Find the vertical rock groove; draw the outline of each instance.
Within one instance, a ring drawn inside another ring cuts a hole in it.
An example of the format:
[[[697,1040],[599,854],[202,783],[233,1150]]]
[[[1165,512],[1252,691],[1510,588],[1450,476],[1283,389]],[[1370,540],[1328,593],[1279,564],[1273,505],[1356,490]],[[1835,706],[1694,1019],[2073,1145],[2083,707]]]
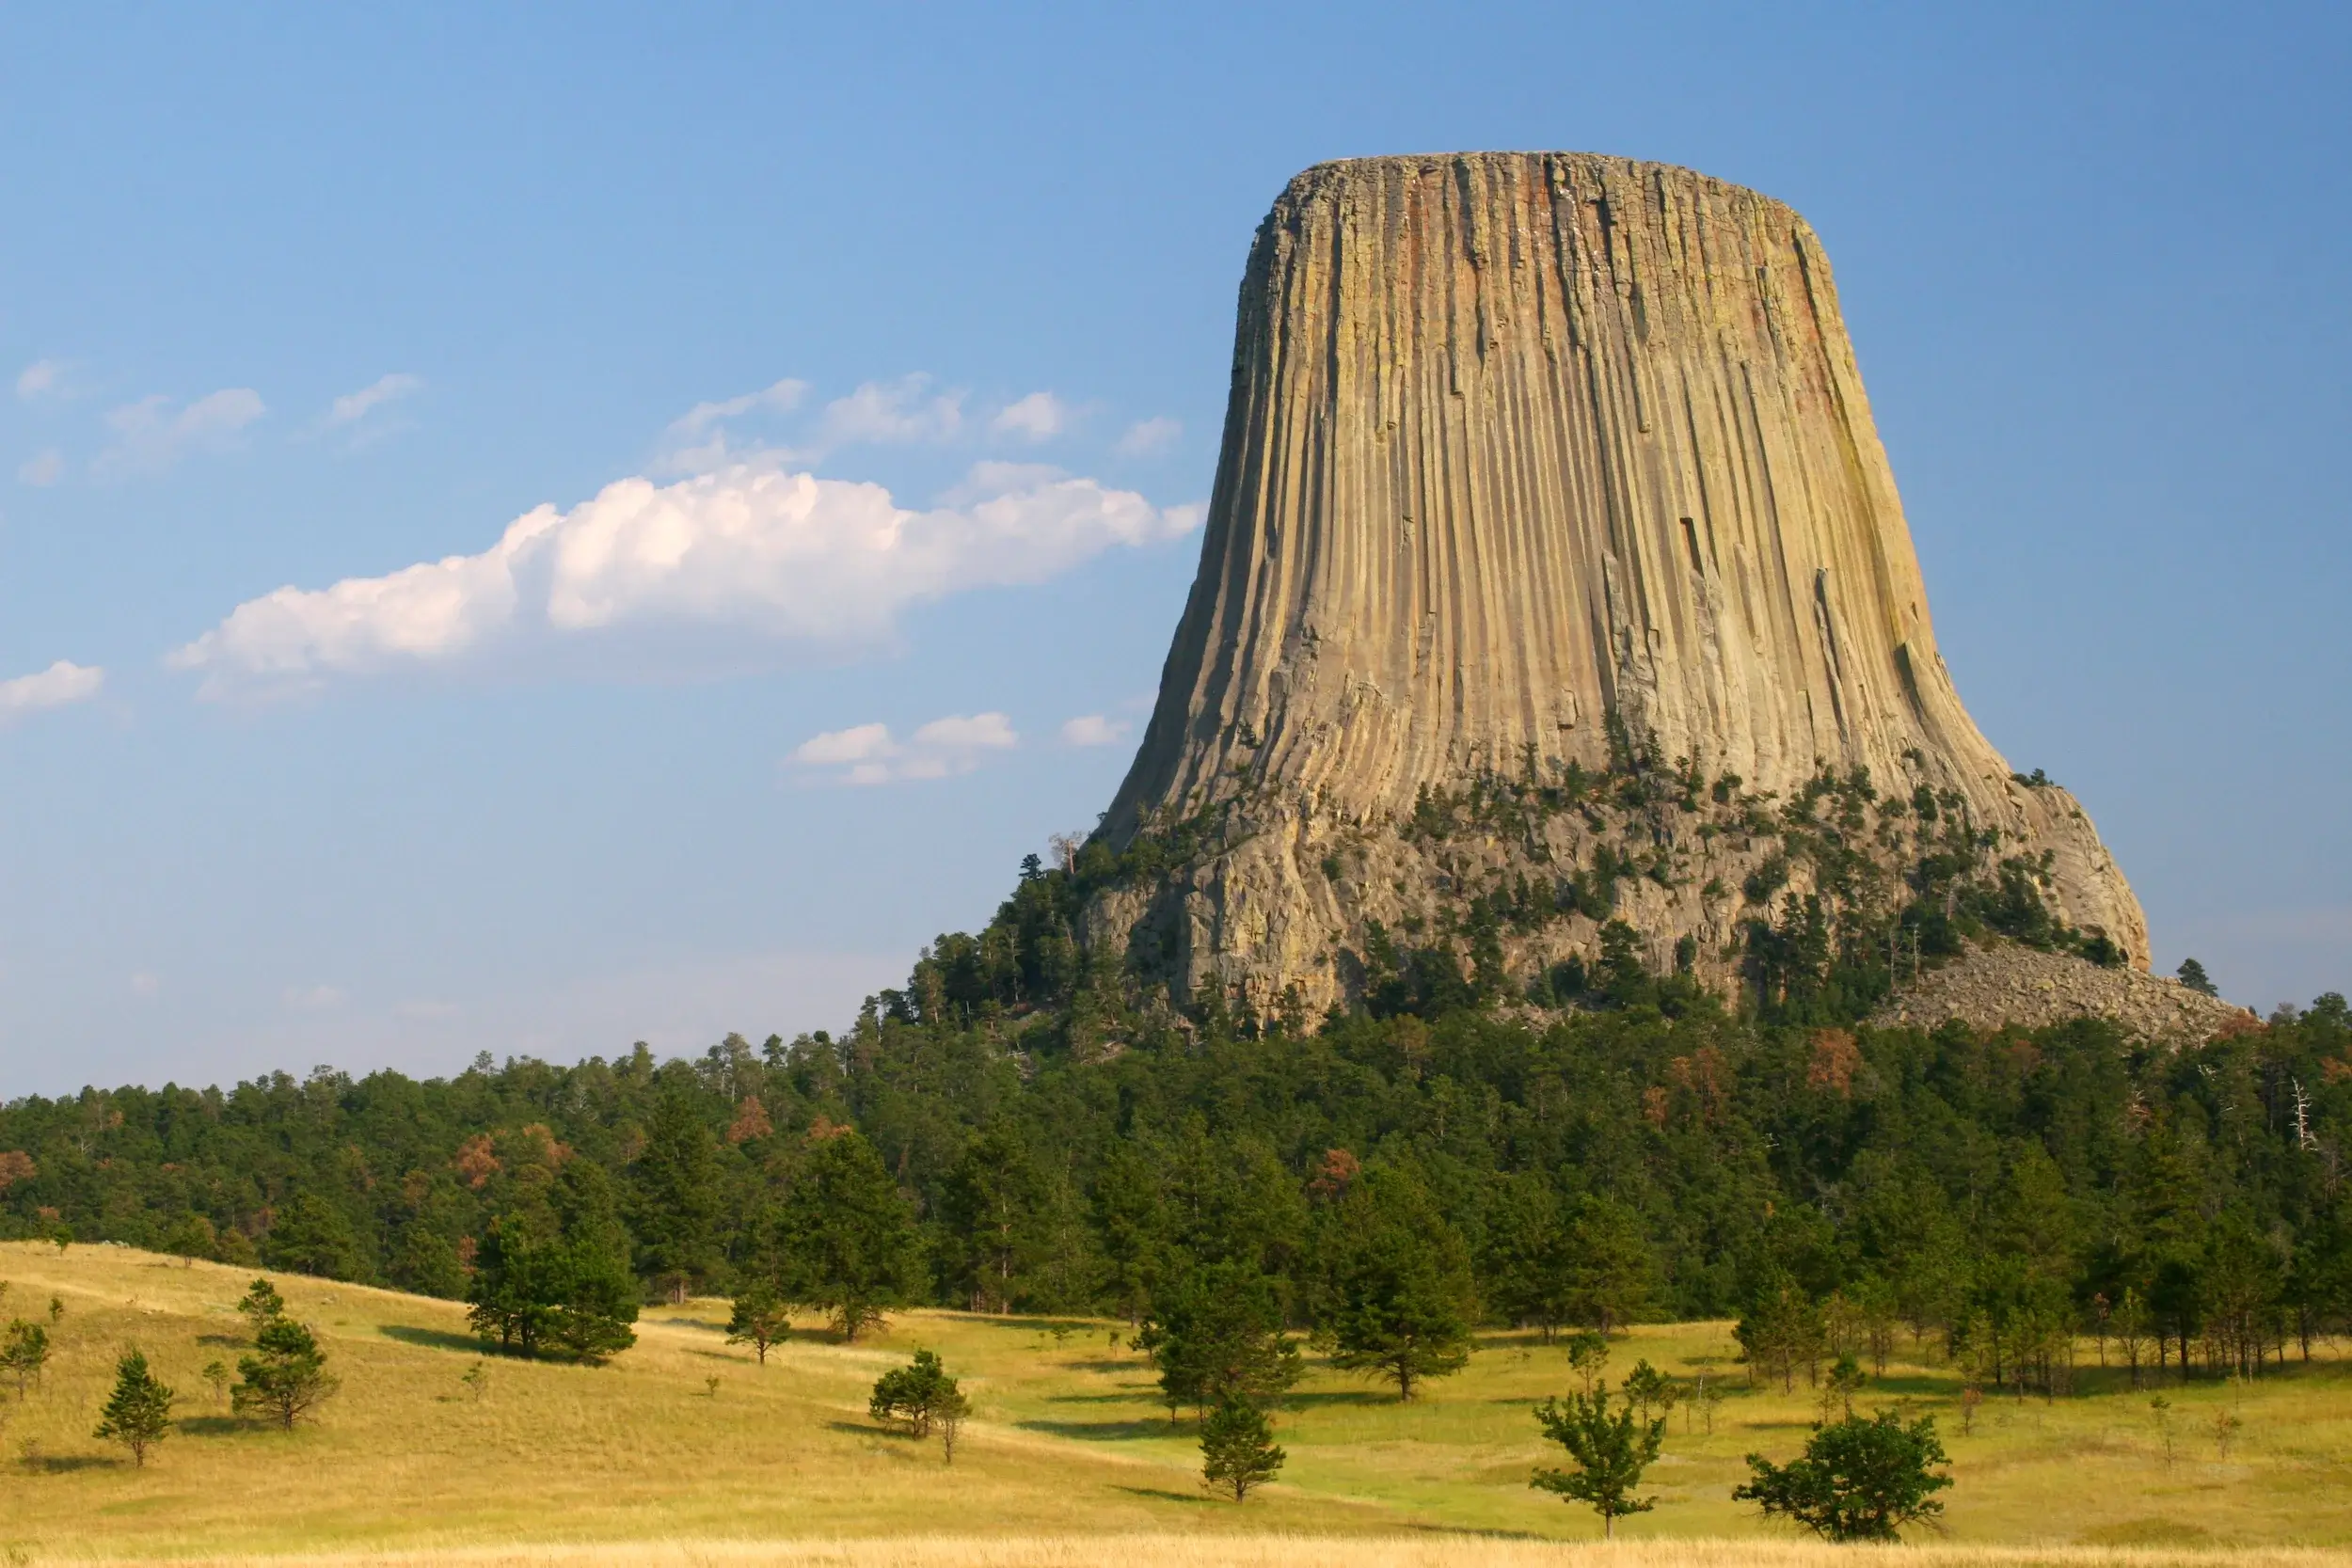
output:
[[[1241,287],[1230,402],[1201,559],[1143,743],[1104,824],[1107,843],[1248,792],[1263,841],[1196,875],[1176,944],[1184,977],[1336,995],[1332,956],[1361,916],[1299,867],[1339,821],[1364,832],[1409,815],[1420,792],[1526,765],[1604,767],[1606,713],[1710,777],[1736,772],[1752,791],[1793,791],[1823,768],[1961,793],[1977,820],[2051,860],[2053,898],[2067,920],[2104,930],[2143,963],[2147,945],[2140,910],[2087,818],[2061,790],[2023,788],[1966,714],[1934,645],[1919,569],[1818,239],[1786,205],[1686,169],[1582,153],[1383,157],[1316,166],[1293,180],[1258,230]],[[1706,924],[1693,900],[1652,937]]]

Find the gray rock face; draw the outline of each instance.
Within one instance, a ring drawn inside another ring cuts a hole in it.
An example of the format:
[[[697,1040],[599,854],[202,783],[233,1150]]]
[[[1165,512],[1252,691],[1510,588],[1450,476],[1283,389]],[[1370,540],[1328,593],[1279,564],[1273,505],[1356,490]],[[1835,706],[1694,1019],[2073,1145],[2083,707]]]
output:
[[[2106,935],[2144,967],[2148,943],[2139,906],[2081,809],[2062,789],[2023,786],[1966,714],[1934,643],[1921,576],[1818,239],[1795,212],[1757,194],[1681,168],[1581,153],[1388,157],[1321,165],[1294,179],[1259,230],[1242,283],[1230,402],[1200,570],[1166,666],[1153,719],[1102,832],[1109,847],[1221,811],[1222,833],[1170,883],[1102,895],[1088,919],[1093,941],[1142,942],[1181,996],[1216,983],[1264,999],[1293,987],[1314,1007],[1343,997],[1367,920],[1407,920],[1425,893],[1582,855],[1598,822],[1432,847],[1399,831],[1427,791],[1609,765],[1608,724],[1695,777],[1737,776],[1747,798],[1785,799],[1823,771],[1864,768],[1881,792],[1952,794],[2013,853],[2049,854],[2043,887],[2059,916]],[[1740,911],[1697,888],[1740,875],[1771,847],[1714,832],[1678,846],[1684,882],[1661,875],[1626,911],[1661,954],[1695,936],[1702,968],[1724,962]],[[1570,926],[1518,942],[1517,963],[1590,946],[1591,928]]]

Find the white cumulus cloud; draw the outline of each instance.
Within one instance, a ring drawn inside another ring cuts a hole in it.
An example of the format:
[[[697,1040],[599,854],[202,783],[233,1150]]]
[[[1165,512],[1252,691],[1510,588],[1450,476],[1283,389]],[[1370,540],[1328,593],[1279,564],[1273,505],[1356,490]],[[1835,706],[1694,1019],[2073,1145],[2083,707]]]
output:
[[[1199,524],[1200,507],[1155,508],[1141,496],[1040,467],[981,464],[938,508],[904,509],[880,484],[818,478],[761,460],[660,485],[642,477],[619,481],[566,513],[546,504],[515,520],[491,548],[312,590],[286,586],[239,606],[217,626],[168,656],[170,667],[202,673],[204,697],[278,695],[315,688],[334,677],[459,666],[508,655],[528,658],[608,637],[695,629],[828,657],[887,642],[904,608],[968,590],[1040,582],[1116,546],[1136,546],[1177,536]]]
[[[1129,427],[1116,444],[1115,449],[1120,455],[1140,457],[1155,455],[1168,449],[1182,435],[1182,423],[1171,418],[1161,416],[1141,420]]]
[[[323,983],[307,987],[289,987],[282,992],[281,1003],[288,1010],[302,1011],[325,1010],[340,1006],[346,999],[343,991],[335,986]]]
[[[1060,727],[1060,736],[1064,744],[1075,747],[1097,747],[1116,744],[1128,734],[1131,726],[1126,721],[1114,720],[1099,713],[1072,718]]]
[[[321,421],[322,427],[330,429],[354,425],[365,419],[375,409],[412,395],[422,389],[424,383],[421,377],[410,373],[396,372],[384,375],[365,388],[336,397]]]
[[[991,421],[991,433],[1035,442],[1043,441],[1062,433],[1068,428],[1073,414],[1070,406],[1048,391],[1037,391],[1025,396],[998,412]]]
[[[20,465],[16,474],[21,483],[35,486],[54,485],[64,476],[65,463],[62,453],[55,448],[45,450]]]
[[[0,682],[0,726],[30,714],[90,700],[102,691],[105,675],[103,668],[79,666],[62,659],[41,672]]]
[[[222,388],[182,406],[157,393],[109,411],[103,419],[115,440],[92,464],[93,472],[103,479],[166,469],[190,451],[220,451],[234,446],[239,434],[267,412],[261,397],[250,388]]]
[[[942,778],[974,771],[988,753],[1017,748],[1019,738],[1007,715],[992,711],[971,716],[947,716],[921,725],[903,743],[894,737],[886,723],[874,722],[819,734],[792,752],[790,761],[802,768],[820,771],[836,783],[857,785],[877,784],[902,780]]]

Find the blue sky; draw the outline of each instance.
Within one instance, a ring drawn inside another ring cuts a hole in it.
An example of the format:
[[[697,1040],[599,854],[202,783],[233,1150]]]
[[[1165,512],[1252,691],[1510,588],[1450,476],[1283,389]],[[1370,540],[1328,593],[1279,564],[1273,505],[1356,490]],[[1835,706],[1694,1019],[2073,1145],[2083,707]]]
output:
[[[983,922],[1024,853],[1094,819],[1123,769],[1196,558],[1248,237],[1287,176],[1320,158],[1458,148],[1572,148],[1683,162],[1791,201],[1825,237],[1962,693],[1997,747],[2077,790],[2145,899],[2164,968],[2196,952],[2233,997],[2265,1007],[2352,982],[2346,607],[2350,24],[2331,7],[1485,7],[1450,24],[1432,8],[58,8],[0,14],[0,1095],[337,1065],[449,1072],[482,1050],[561,1057],[838,1024],[933,933]],[[693,571],[644,571],[694,540]]]

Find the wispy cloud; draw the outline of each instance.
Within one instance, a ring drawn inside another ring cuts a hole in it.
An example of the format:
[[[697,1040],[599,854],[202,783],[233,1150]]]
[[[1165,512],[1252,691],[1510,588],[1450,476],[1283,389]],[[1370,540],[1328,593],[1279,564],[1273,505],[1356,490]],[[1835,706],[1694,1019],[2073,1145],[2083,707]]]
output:
[[[0,682],[0,727],[31,714],[80,703],[96,697],[103,688],[103,668],[80,666],[60,659],[42,672]]]
[[[1073,717],[1060,727],[1059,735],[1064,744],[1074,747],[1097,747],[1113,745],[1124,738],[1132,727],[1127,721],[1098,714]]]
[[[893,736],[886,723],[875,722],[818,735],[796,749],[789,759],[796,767],[839,784],[867,785],[914,779],[936,779],[972,772],[988,754],[1015,749],[1020,740],[1008,717],[999,711],[975,715],[944,717],[920,726],[903,743]]]
[[[707,472],[764,449],[755,440],[746,450],[742,438],[728,432],[727,423],[755,414],[773,415],[792,412],[799,407],[810,388],[805,382],[786,377],[762,389],[725,400],[699,403],[664,430],[655,471],[666,474]]]
[[[1182,423],[1172,418],[1162,416],[1147,419],[1131,425],[1115,445],[1115,451],[1122,456],[1138,457],[1156,455],[1168,450],[1182,436]]]
[[[816,451],[822,452],[855,444],[910,444],[950,440],[963,429],[962,390],[932,391],[930,376],[916,373],[893,382],[869,382],[826,405],[817,430]]]
[[[744,463],[813,464],[845,448],[865,445],[943,444],[956,439],[965,429],[963,390],[937,390],[930,375],[915,374],[890,381],[867,382],[819,408],[813,419],[788,430],[779,423],[781,417],[799,412],[810,389],[804,381],[783,379],[761,390],[721,401],[699,404],[666,428],[651,468],[656,475],[703,474]]]
[[[110,411],[103,417],[114,442],[92,462],[92,473],[103,480],[164,471],[191,451],[220,451],[233,449],[244,430],[265,415],[265,404],[255,390],[240,388],[216,390],[181,407],[163,394],[153,394]]]
[[[318,1011],[339,1007],[346,999],[344,991],[332,985],[323,983],[305,987],[289,987],[281,995],[282,1006],[291,1011]]]
[[[25,367],[15,380],[15,391],[19,399],[29,402],[46,396],[62,395],[66,389],[66,378],[70,367],[63,362],[52,359],[41,359]]]
[[[62,453],[56,449],[50,447],[19,466],[16,474],[21,483],[35,486],[56,485],[63,476],[66,465]]]
[[[216,626],[169,656],[170,667],[202,673],[205,697],[272,696],[315,689],[330,679],[407,670],[479,667],[506,657],[527,660],[615,636],[688,628],[769,650],[757,657],[831,657],[887,643],[906,607],[975,589],[1041,582],[1105,550],[1173,538],[1199,525],[1199,507],[1156,508],[1139,495],[1041,467],[980,464],[939,507],[903,509],[882,485],[819,478],[762,460],[662,485],[642,477],[620,481],[566,513],[546,504],[515,520],[490,548],[310,591],[289,586],[239,606]]]
[[[1069,405],[1050,392],[1037,391],[1025,396],[998,412],[990,422],[991,433],[998,436],[1014,437],[1031,442],[1041,442],[1061,434],[1069,427],[1073,412]]]
[[[321,429],[329,430],[342,429],[358,424],[378,409],[421,391],[425,384],[421,377],[405,372],[387,373],[361,389],[336,397],[318,422]]]

